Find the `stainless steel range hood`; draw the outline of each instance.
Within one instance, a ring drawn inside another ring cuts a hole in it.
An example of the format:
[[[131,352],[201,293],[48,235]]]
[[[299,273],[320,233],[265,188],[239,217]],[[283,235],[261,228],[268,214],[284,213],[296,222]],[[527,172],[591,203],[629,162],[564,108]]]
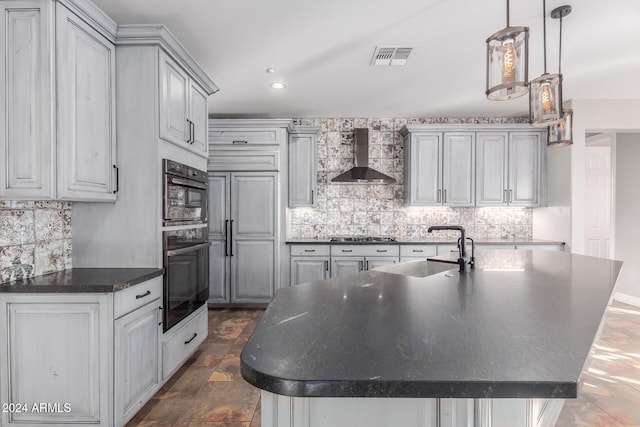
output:
[[[354,128],[355,150],[355,159],[353,168],[339,175],[332,179],[332,183],[359,183],[382,184],[392,184],[397,181],[391,177],[373,169],[368,166],[368,128]]]

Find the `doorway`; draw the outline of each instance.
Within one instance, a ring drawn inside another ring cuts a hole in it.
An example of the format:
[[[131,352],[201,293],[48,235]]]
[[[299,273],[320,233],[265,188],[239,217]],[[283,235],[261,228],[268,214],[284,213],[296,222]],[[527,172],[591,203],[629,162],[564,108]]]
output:
[[[615,134],[609,133],[599,133],[595,134],[587,134],[585,139],[586,145],[585,157],[586,187],[585,202],[585,255],[606,258],[614,258],[613,229],[613,218],[612,167],[611,156],[612,146],[615,146]]]

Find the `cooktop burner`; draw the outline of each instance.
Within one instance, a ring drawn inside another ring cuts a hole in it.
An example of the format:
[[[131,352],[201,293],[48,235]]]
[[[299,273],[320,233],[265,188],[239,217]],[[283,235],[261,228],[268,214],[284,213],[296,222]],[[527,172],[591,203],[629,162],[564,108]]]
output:
[[[393,237],[371,236],[337,236],[330,239],[331,242],[394,242],[397,240]]]

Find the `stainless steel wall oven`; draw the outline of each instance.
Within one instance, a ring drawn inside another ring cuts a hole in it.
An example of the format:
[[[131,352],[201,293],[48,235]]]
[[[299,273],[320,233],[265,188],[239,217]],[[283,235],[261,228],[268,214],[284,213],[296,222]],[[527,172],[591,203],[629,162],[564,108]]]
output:
[[[163,159],[163,182],[164,186],[163,209],[163,226],[193,224],[207,224],[208,176],[206,172],[188,166],[168,159]]]
[[[166,332],[201,306],[206,303],[209,296],[209,249],[207,219],[208,181],[208,173],[165,158],[163,164],[164,191],[163,204],[163,223],[166,228],[163,232],[164,276],[164,311],[163,327]],[[181,227],[171,227],[178,224]]]
[[[206,303],[209,295],[209,252],[208,231],[207,227],[163,231],[164,262],[165,274],[164,303],[164,331],[168,330],[202,305]]]

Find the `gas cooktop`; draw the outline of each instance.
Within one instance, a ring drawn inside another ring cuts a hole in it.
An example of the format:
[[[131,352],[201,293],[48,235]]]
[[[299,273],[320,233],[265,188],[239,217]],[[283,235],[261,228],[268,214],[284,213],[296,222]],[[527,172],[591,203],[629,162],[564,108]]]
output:
[[[397,240],[393,237],[371,236],[337,236],[330,239],[331,242],[394,242]]]

